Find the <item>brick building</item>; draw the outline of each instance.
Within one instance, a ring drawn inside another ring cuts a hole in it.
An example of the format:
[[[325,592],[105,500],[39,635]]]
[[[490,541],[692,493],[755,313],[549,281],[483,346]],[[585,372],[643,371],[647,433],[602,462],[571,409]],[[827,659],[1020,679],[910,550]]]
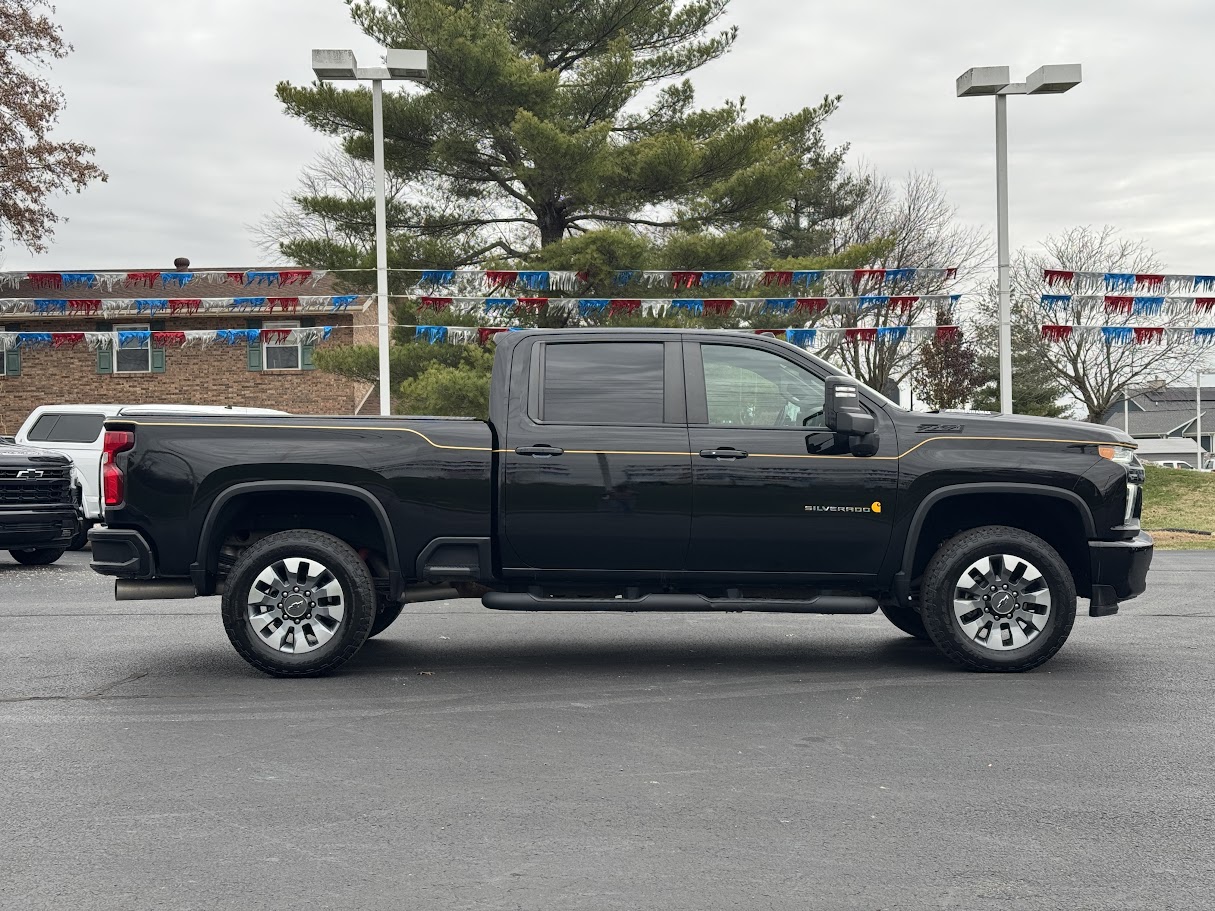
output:
[[[313,345],[296,338],[307,334],[288,330],[333,326],[327,345],[375,344],[374,309],[371,299],[337,292],[331,275],[288,267],[280,270],[190,269],[189,260],[177,259],[172,270],[0,274],[0,331],[29,334],[0,356],[0,434],[12,434],[38,405],[102,402],[236,405],[276,408],[297,413],[353,414],[377,404],[371,400],[375,387],[313,369]],[[194,343],[220,329],[264,330],[201,346]],[[54,333],[52,345],[42,333]],[[87,334],[82,339],[64,333]]]

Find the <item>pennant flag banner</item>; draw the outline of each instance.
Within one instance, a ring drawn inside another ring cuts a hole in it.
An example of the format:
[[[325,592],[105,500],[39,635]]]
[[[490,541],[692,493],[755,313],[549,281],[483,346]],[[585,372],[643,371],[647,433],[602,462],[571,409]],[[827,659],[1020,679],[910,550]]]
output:
[[[29,298],[0,298],[0,314],[28,314],[44,316],[164,315],[210,313],[240,311],[265,313],[346,312],[360,300],[360,295],[330,296],[209,298],[195,299],[132,298],[94,299],[84,300]]]
[[[103,288],[108,291],[116,289],[137,287],[169,289],[181,289],[197,281],[215,284],[230,282],[248,286],[281,287],[308,285],[315,287],[329,273],[325,270],[282,268],[278,269],[233,271],[223,270],[166,271],[46,272],[0,272],[0,290],[17,290],[24,281],[37,290],[88,288]]]
[[[901,326],[870,328],[809,328],[730,330],[710,330],[724,332],[746,331],[752,334],[774,336],[804,349],[820,349],[833,347],[846,342],[862,344],[881,344],[895,346],[907,343],[918,345],[937,339],[951,339],[960,336],[960,327],[951,325]],[[469,344],[475,342],[483,345],[493,340],[499,332],[522,331],[520,327],[456,327],[428,325],[418,325],[413,327],[415,340],[432,344]]]
[[[958,305],[962,295],[909,296],[864,295],[857,297],[705,299],[698,298],[650,299],[622,298],[472,297],[391,295],[392,298],[414,301],[418,311],[451,312],[464,315],[482,313],[501,315],[522,311],[537,313],[544,311],[589,317],[599,317],[624,313],[663,316],[676,311],[700,317],[706,315],[805,314],[828,313],[840,315],[856,315],[874,311],[896,310],[904,314],[911,313],[917,305],[947,309]],[[261,306],[275,298],[235,298],[238,307]]]
[[[1103,326],[1077,326],[1062,324],[1046,324],[1041,327],[1041,337],[1048,342],[1061,343],[1073,338],[1099,336],[1108,345],[1144,345],[1167,344],[1177,345],[1188,344],[1203,346],[1215,345],[1215,327],[1182,328],[1162,327]]]
[[[84,342],[90,350],[135,349],[154,347],[161,348],[191,346],[204,347],[217,343],[254,345],[263,343],[285,345],[315,345],[330,340],[334,327],[322,326],[287,329],[220,329],[177,331],[60,332],[0,332],[0,351],[41,348],[66,349],[74,348]]]
[[[1215,275],[1096,272],[1088,272],[1057,269],[1044,270],[1044,281],[1049,288],[1060,287],[1091,292],[1101,290],[1111,294],[1125,294],[1142,291],[1155,295],[1184,295],[1215,291]]]
[[[1106,313],[1140,316],[1159,316],[1163,314],[1180,316],[1195,315],[1201,316],[1215,313],[1215,298],[1190,296],[1148,296],[1044,294],[1039,297],[1042,304],[1053,311],[1060,310],[1078,310],[1103,307]]]

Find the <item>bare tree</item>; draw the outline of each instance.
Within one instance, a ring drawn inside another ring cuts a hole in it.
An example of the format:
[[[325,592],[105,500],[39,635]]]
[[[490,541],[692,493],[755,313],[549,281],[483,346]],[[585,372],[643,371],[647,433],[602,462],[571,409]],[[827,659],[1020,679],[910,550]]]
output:
[[[1078,272],[1156,274],[1163,270],[1159,257],[1143,239],[1124,237],[1117,228],[1081,226],[1043,240],[1040,251],[1019,253],[1013,265],[1013,320],[1029,327],[1030,343],[1037,357],[1087,409],[1087,420],[1097,422],[1128,388],[1152,380],[1171,382],[1193,371],[1206,352],[1192,345],[1170,345],[1165,338],[1151,345],[1112,344],[1099,332],[1076,332],[1055,342],[1042,339],[1041,325],[1102,326],[1186,328],[1194,326],[1195,314],[1167,308],[1146,317],[1107,308],[1103,293],[1075,293],[1066,308],[1043,301],[1044,293],[1061,291],[1045,287],[1044,273],[1047,268]]]
[[[854,180],[869,189],[855,210],[833,225],[833,249],[838,253],[859,246],[876,252],[875,267],[957,268],[957,277],[906,289],[883,287],[883,294],[914,296],[945,294],[962,285],[989,254],[989,240],[983,229],[958,223],[956,207],[950,203],[938,180],[930,173],[912,172],[901,185],[896,185],[870,167],[863,167]],[[919,349],[909,345],[849,343],[833,352],[833,359],[840,361],[847,371],[877,389],[883,389],[888,381],[902,382],[919,362]],[[858,313],[844,316],[843,326],[881,325],[935,324],[935,304],[919,302],[907,310],[891,308],[873,313]],[[877,289],[857,288],[852,293],[869,293]]]
[[[30,70],[46,67],[48,61],[66,57],[73,48],[62,39],[61,30],[43,11],[55,12],[44,0],[0,0],[0,251],[6,235],[33,252],[44,252],[57,222],[61,220],[48,205],[47,199],[55,193],[73,189],[79,193],[91,180],[106,180],[108,175],[88,159],[96,150],[82,143],[53,141],[49,136],[65,103],[62,92]]]

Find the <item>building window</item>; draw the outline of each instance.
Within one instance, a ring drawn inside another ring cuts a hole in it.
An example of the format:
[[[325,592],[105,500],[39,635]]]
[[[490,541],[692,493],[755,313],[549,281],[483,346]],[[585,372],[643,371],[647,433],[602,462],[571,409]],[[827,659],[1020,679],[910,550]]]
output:
[[[116,345],[115,350],[114,371],[120,373],[151,372],[151,345],[150,340],[145,347],[124,347]],[[121,332],[149,332],[149,324],[126,324],[115,326],[116,337],[121,339]]]
[[[301,346],[298,341],[290,342],[277,339],[274,333],[297,329],[301,326],[298,321],[266,322],[263,327],[263,362],[265,370],[301,370]]]

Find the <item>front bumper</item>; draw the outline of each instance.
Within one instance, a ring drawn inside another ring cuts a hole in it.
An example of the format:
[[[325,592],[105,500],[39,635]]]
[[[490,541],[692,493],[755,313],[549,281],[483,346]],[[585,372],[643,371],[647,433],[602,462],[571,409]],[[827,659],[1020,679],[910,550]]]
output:
[[[149,579],[155,575],[155,560],[149,544],[138,531],[94,526],[87,534],[92,545],[91,569],[100,574],[130,579]]]
[[[1154,550],[1154,542],[1149,534],[1140,532],[1135,538],[1123,541],[1089,541],[1092,590],[1090,598],[1090,616],[1107,616],[1118,612],[1118,601],[1133,599],[1146,590],[1146,577],[1149,570]]]
[[[80,520],[75,509],[69,505],[62,507],[0,510],[0,550],[13,549],[66,547],[77,532]]]

